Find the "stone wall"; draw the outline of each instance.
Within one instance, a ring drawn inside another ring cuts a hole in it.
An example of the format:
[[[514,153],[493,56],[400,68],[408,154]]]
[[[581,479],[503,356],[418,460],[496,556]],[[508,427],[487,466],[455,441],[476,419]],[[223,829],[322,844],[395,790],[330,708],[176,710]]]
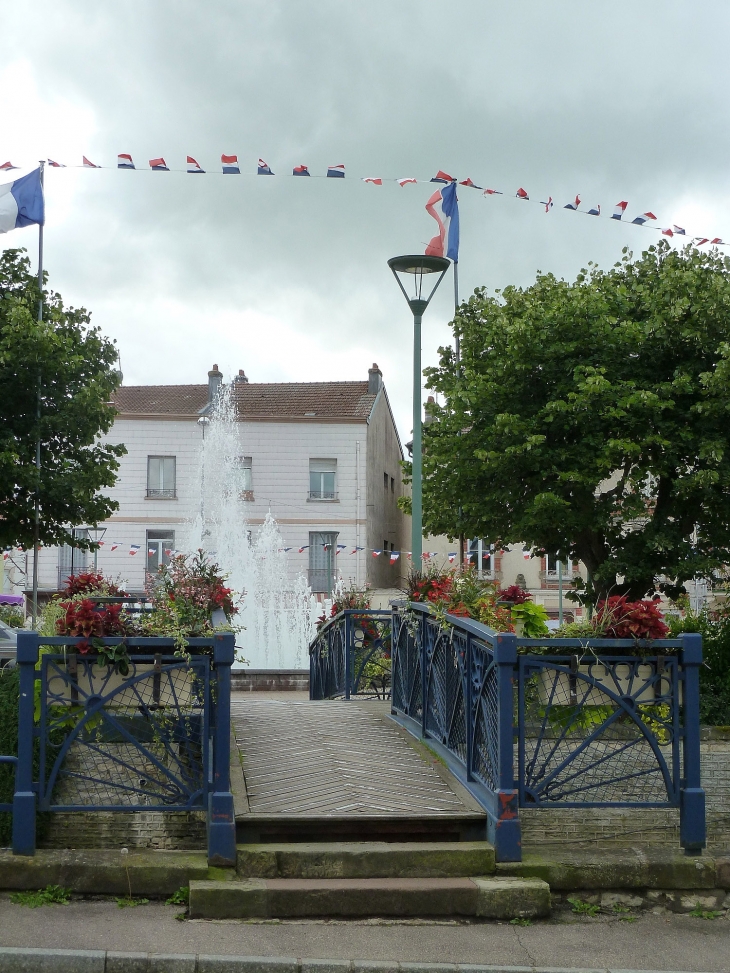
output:
[[[559,843],[588,842],[592,841],[625,843],[629,841],[648,842],[679,846],[679,810],[674,808],[576,808],[520,809],[524,847],[534,847],[544,842]],[[706,795],[708,849],[712,851],[730,850],[730,732],[724,728],[703,728],[701,748],[701,776]]]
[[[43,837],[39,842],[39,847],[84,849],[97,848],[146,848],[176,850],[197,850],[206,848],[206,817],[204,812],[163,812],[139,810],[130,812],[55,812],[48,815],[48,823]]]
[[[232,669],[231,674],[232,692],[248,692],[271,691],[275,692],[288,691],[309,691],[309,670],[275,670],[249,669]]]

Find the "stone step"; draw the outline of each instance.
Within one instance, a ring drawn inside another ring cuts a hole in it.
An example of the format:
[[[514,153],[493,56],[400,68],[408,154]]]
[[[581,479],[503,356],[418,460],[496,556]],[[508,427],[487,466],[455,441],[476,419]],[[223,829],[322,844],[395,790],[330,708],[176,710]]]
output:
[[[506,919],[518,917],[532,918],[550,915],[550,888],[540,879],[512,878],[490,878],[373,878],[339,879],[250,878],[233,881],[190,881],[190,917],[212,919],[253,918],[293,918],[438,917],[455,916]]]
[[[493,846],[486,841],[476,842],[353,842],[257,844],[239,845],[237,855],[237,872],[240,878],[295,878],[299,879],[360,878],[448,878],[491,875],[495,870],[495,855]]]
[[[467,810],[460,812],[428,815],[414,814],[401,814],[395,815],[358,813],[354,814],[256,813],[236,814],[236,834],[238,843],[331,842],[381,842],[385,841],[404,842],[428,842],[481,841],[486,837],[486,816],[484,812]]]

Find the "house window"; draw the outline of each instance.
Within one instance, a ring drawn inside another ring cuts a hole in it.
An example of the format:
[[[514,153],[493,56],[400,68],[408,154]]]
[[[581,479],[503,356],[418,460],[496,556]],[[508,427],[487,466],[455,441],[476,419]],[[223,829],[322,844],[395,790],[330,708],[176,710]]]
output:
[[[310,459],[309,466],[309,500],[336,500],[336,477],[337,461],[333,459]]]
[[[386,490],[388,489],[389,477],[388,475],[385,471],[383,475],[384,477],[384,489]]]
[[[241,498],[244,500],[253,500],[252,457],[248,456],[242,456],[238,460],[240,475]]]
[[[474,567],[479,578],[487,579],[491,579],[495,577],[494,566],[494,554],[493,545],[491,545],[481,539],[470,539],[468,543],[468,550],[467,557],[469,566]]]
[[[147,479],[147,497],[161,499],[176,499],[176,457],[148,456]]]
[[[390,477],[390,489],[392,493],[394,493],[394,489],[395,483],[394,477]]]
[[[550,580],[558,580],[558,559],[556,555],[549,553],[546,557],[546,578]],[[562,577],[566,579],[571,579],[577,563],[572,561],[562,561]]]
[[[147,552],[146,557],[147,571],[152,574],[156,573],[161,564],[168,564],[175,544],[175,536],[174,531],[162,531],[148,530],[146,535],[147,541]]]
[[[309,584],[313,592],[331,594],[335,578],[336,554],[338,532],[309,532]]]
[[[70,577],[87,572],[89,551],[68,545],[62,545],[58,551],[58,588],[65,587]],[[88,530],[84,528],[71,528],[73,538],[88,538]]]

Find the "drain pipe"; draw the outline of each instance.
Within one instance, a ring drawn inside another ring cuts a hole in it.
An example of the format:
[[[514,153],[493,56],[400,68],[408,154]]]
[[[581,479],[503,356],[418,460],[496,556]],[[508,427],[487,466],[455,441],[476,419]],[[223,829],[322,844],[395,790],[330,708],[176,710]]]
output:
[[[355,446],[356,503],[355,519],[356,533],[356,539],[355,544],[356,548],[360,548],[360,498],[360,441],[356,441]],[[359,587],[361,574],[360,565],[361,551],[356,549],[356,575],[355,584]]]

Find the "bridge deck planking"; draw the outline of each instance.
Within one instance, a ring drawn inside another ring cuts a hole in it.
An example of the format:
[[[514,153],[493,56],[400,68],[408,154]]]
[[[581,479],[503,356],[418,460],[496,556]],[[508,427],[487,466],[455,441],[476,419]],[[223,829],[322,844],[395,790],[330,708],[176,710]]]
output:
[[[250,815],[292,816],[335,815],[339,817],[427,818],[474,816],[474,807],[466,804],[444,778],[405,739],[402,731],[384,716],[387,707],[373,703],[340,700],[313,702],[299,698],[272,698],[269,693],[234,695],[232,702],[232,720],[238,748],[241,753]]]

